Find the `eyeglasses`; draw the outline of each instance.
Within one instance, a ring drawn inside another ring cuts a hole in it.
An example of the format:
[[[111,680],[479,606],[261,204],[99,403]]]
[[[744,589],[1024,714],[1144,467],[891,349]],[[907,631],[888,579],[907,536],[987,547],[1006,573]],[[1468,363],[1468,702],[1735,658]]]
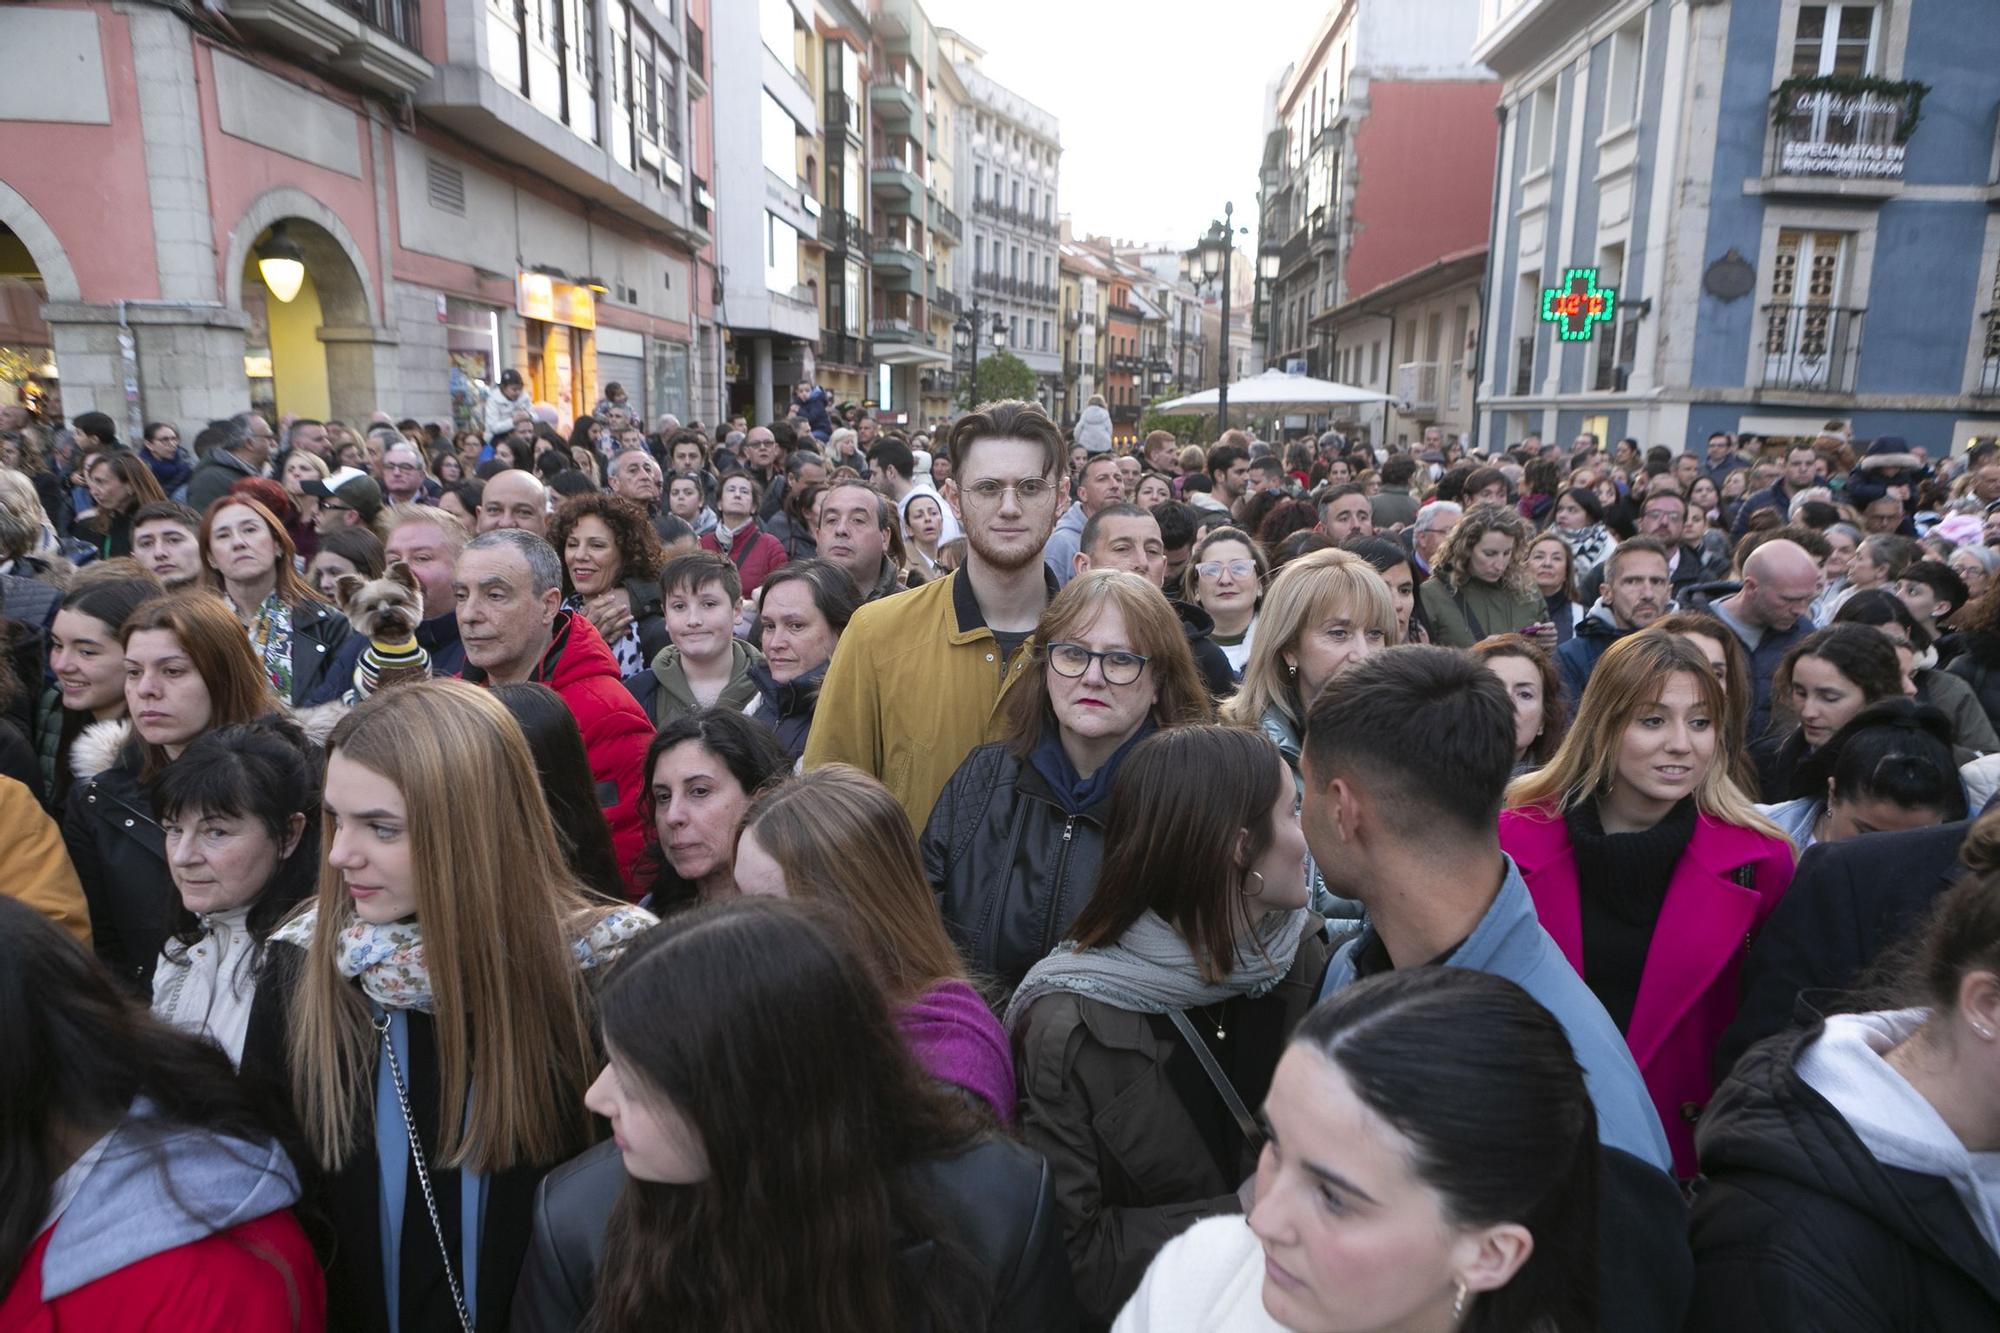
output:
[[[1667,520],[1679,520],[1685,517],[1685,511],[1678,506],[1670,509],[1663,507],[1650,508],[1642,512],[1645,519],[1658,521]]]
[[[1029,477],[1008,483],[989,478],[970,483],[964,490],[982,505],[998,504],[1004,495],[1011,491],[1023,505],[1037,503],[1053,494],[1054,484],[1045,478]]]
[[[1257,575],[1257,566],[1253,560],[1245,559],[1226,561],[1207,561],[1196,564],[1196,569],[1199,576],[1210,579],[1220,578],[1225,570],[1235,579],[1246,579]]]
[[[1125,651],[1097,652],[1074,643],[1061,642],[1049,645],[1047,659],[1058,674],[1071,678],[1083,677],[1093,660],[1099,662],[1106,682],[1113,685],[1126,685],[1134,682],[1140,677],[1149,661],[1149,657]]]

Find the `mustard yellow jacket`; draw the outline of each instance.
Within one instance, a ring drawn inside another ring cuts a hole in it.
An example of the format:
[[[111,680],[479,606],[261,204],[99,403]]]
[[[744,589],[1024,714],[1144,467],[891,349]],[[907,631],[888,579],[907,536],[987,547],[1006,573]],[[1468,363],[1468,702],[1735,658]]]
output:
[[[1001,738],[1004,725],[1000,704],[1022,675],[1033,645],[1031,636],[1006,664],[962,571],[861,607],[843,634],[823,682],[803,760],[806,771],[833,762],[846,762],[880,779],[908,812],[914,829],[923,829],[932,807],[951,775],[976,746]]]
[[[57,824],[44,812],[32,791],[16,779],[0,777],[0,848],[4,848],[5,875],[0,875],[0,892],[18,900],[70,932],[84,946],[91,944],[91,928],[86,900]]]

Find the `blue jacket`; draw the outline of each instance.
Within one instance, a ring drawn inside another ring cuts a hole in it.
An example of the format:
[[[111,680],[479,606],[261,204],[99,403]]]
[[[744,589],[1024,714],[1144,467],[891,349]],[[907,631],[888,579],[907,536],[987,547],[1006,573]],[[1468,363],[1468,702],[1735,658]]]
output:
[[[1635,631],[1619,627],[1609,609],[1599,604],[1577,621],[1572,636],[1557,647],[1556,656],[1566,699],[1572,718],[1597,661],[1612,643]]]
[[[1651,1097],[1620,1031],[1538,921],[1525,881],[1512,858],[1503,856],[1506,877],[1482,920],[1443,964],[1500,975],[1518,984],[1557,1018],[1571,1041],[1596,1108],[1600,1144],[1645,1161],[1663,1173],[1672,1171],[1668,1145]],[[1322,998],[1355,981],[1354,956],[1376,935],[1371,924],[1334,956],[1322,986]]]

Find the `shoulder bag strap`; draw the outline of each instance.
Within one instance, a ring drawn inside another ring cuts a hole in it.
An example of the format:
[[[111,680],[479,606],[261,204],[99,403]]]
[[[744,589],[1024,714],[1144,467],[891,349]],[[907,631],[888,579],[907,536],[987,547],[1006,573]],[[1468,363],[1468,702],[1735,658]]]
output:
[[[1486,638],[1486,634],[1477,618],[1471,611],[1461,588],[1452,590],[1451,598],[1464,619],[1475,640]]]
[[[1260,1152],[1265,1142],[1265,1135],[1207,1045],[1182,1010],[1169,1009],[1166,1014],[1196,1056],[1215,1090],[1223,1100],[1252,1151]]]
[[[474,1325],[441,1227],[427,1164],[390,1032],[390,1015],[381,1011],[371,1020],[380,1040],[409,1142],[409,1148],[434,1236],[439,1247],[441,1261],[462,1333],[474,1333]],[[397,1297],[389,1292],[392,1303]]]

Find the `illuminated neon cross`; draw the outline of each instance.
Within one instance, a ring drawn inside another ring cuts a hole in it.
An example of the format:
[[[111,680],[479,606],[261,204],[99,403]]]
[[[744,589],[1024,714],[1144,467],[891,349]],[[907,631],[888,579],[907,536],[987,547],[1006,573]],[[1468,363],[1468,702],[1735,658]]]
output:
[[[1565,272],[1562,286],[1545,289],[1542,294],[1541,319],[1558,325],[1558,335],[1564,341],[1586,341],[1591,338],[1596,324],[1607,323],[1613,318],[1616,299],[1616,289],[1597,287],[1597,268],[1572,268]]]

